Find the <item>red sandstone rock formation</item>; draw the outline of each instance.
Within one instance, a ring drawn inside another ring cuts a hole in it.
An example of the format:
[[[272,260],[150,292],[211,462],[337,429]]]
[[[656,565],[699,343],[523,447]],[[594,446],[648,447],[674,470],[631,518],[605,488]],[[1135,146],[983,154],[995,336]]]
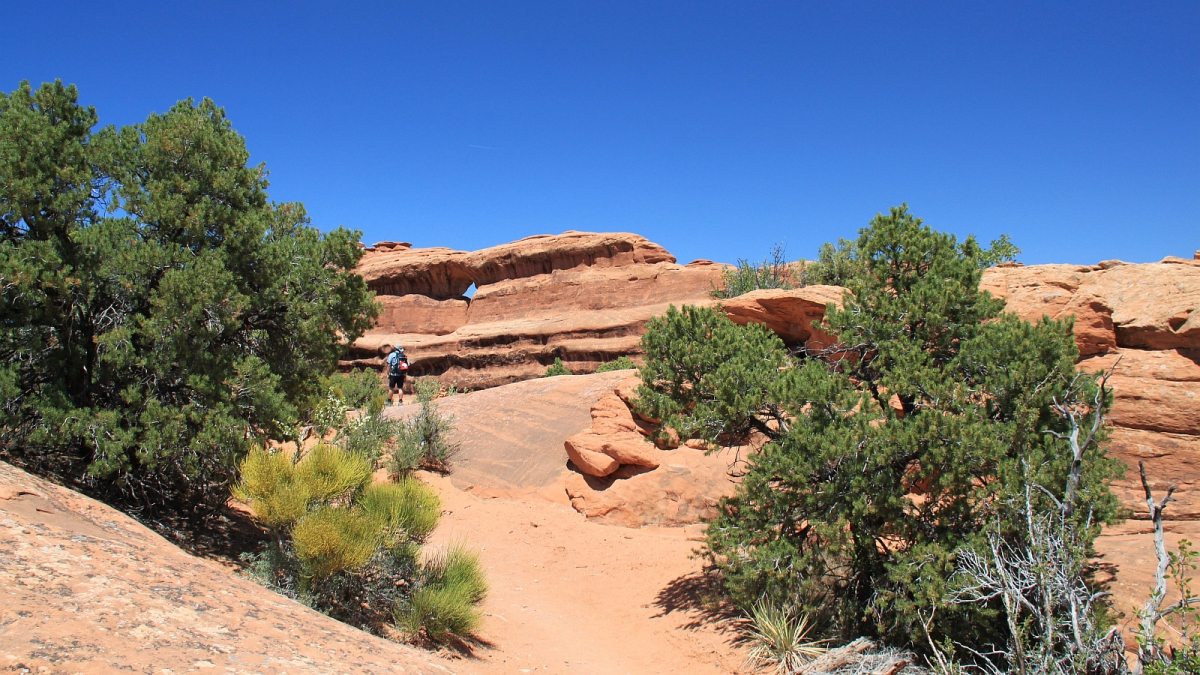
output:
[[[1009,264],[986,270],[981,287],[1007,300],[1007,309],[1031,321],[1046,315],[1056,319],[1075,314],[1075,335],[1082,357],[1078,367],[1091,373],[1116,367],[1110,380],[1114,393],[1111,453],[1130,466],[1126,476],[1113,487],[1139,519],[1147,516],[1137,472],[1137,460],[1145,460],[1154,489],[1164,493],[1168,484],[1177,485],[1176,500],[1168,512],[1172,519],[1200,520],[1200,310],[1200,261],[1169,257],[1158,263],[1140,264],[1107,261],[1095,266],[1050,265],[1024,266]]]
[[[590,373],[599,365],[625,355],[635,355],[646,322],[672,304],[709,304],[709,292],[725,267],[705,260],[682,266],[662,247],[634,234],[568,232],[555,236],[543,235],[471,253],[442,248],[414,249],[395,244],[377,245],[364,256],[358,269],[385,308],[375,328],[357,342],[344,366],[380,367],[377,351],[385,342],[405,345],[417,376],[437,375],[447,384],[476,389],[542,376],[555,358],[561,358],[574,373]],[[470,300],[463,296],[473,283],[477,290]]]
[[[757,290],[722,302],[722,307],[726,315],[737,324],[759,323],[774,331],[789,347],[813,342],[809,347],[823,347],[830,341],[830,337],[821,331],[814,331],[812,325],[814,321],[820,321],[824,315],[828,303],[841,307],[845,289],[837,286],[816,285],[792,290],[772,289]]]

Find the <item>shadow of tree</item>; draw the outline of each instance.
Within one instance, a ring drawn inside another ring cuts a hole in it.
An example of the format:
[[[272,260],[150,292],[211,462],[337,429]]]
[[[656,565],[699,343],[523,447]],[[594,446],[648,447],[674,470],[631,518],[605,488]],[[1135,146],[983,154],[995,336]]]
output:
[[[687,630],[694,630],[704,627],[713,628],[722,634],[733,634],[731,644],[740,645],[747,641],[745,627],[747,619],[743,612],[729,600],[715,575],[703,572],[696,572],[673,579],[658,593],[652,605],[659,610],[654,619],[679,612],[689,615],[689,620],[681,627]]]

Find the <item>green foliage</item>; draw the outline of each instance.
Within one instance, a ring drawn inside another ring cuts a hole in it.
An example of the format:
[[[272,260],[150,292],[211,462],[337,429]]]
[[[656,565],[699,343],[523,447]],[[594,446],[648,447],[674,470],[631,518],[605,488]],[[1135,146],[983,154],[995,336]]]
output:
[[[637,369],[637,364],[627,356],[622,356],[615,360],[601,365],[594,372],[601,373],[620,370]]]
[[[436,527],[440,519],[441,505],[437,494],[415,478],[406,476],[395,483],[374,485],[364,491],[358,502],[364,514],[378,524],[383,531],[391,533],[401,533],[411,541],[422,542]]]
[[[1156,631],[1160,623],[1165,624],[1178,646],[1168,649],[1166,640],[1159,634],[1149,629],[1135,629],[1144,675],[1200,675],[1200,632],[1197,628],[1197,619],[1200,614],[1200,596],[1193,593],[1191,583],[1198,565],[1199,553],[1193,549],[1190,540],[1180,539],[1177,551],[1167,553],[1167,576],[1175,587],[1178,599],[1151,619],[1150,623]],[[1159,607],[1167,598],[1156,590],[1152,596],[1152,602]],[[1144,620],[1146,610],[1142,610],[1138,616]]]
[[[339,229],[323,234],[309,225],[302,205],[269,202],[265,167],[249,165],[245,143],[213,101],[184,101],[138,125],[94,131],[96,111],[78,105],[76,89],[57,82],[33,89],[26,83],[0,99],[0,389],[0,456],[24,467],[49,474],[146,515],[220,507],[240,457],[267,438],[286,438],[316,399],[322,378],[333,371],[346,345],[365,330],[378,310],[362,279],[351,272],[360,256],[357,233]]]
[[[389,472],[394,475],[405,475],[418,468],[426,468],[445,471],[449,461],[457,451],[457,445],[449,439],[454,429],[454,417],[441,414],[435,401],[441,387],[436,378],[421,378],[413,384],[420,404],[420,410],[410,418],[403,422],[395,439],[388,465]]]
[[[349,373],[336,372],[324,379],[323,386],[330,397],[342,402],[345,407],[372,414],[383,408],[386,402],[388,393],[377,373],[366,369],[357,369]]]
[[[739,259],[734,269],[723,272],[720,287],[714,286],[711,294],[714,298],[723,299],[733,298],[758,289],[792,289],[804,285],[798,273],[799,267],[788,262],[784,245],[780,243],[773,246],[769,254],[761,263],[753,264],[746,259]]]
[[[717,308],[684,306],[681,310],[671,306],[665,315],[651,320],[642,341],[647,363],[639,370],[644,385],[639,390],[638,410],[649,418],[662,420],[661,436],[669,429],[677,430],[681,438],[695,437],[717,443],[728,438],[742,438],[754,430],[771,432],[770,424],[785,424],[784,409],[772,392],[779,379],[780,370],[790,364],[784,344],[774,333],[760,324],[736,325]]]
[[[397,626],[412,637],[422,635],[437,642],[448,635],[470,638],[477,630],[483,616],[476,606],[486,597],[488,589],[478,553],[466,550],[460,546],[453,546],[427,562],[423,571],[421,588],[406,601],[398,606],[395,615]]]
[[[798,615],[793,610],[762,601],[754,604],[749,614],[750,623],[749,634],[751,645],[747,660],[756,665],[773,665],[776,675],[789,675],[798,671],[804,664],[825,652],[826,648],[821,646],[824,640],[816,640],[811,637],[814,627],[807,615]]]
[[[270,529],[274,537],[270,548],[247,559],[249,576],[264,585],[334,617],[376,633],[387,634],[387,625],[403,614],[401,607],[422,607],[418,627],[437,639],[448,632],[466,636],[478,623],[477,606],[487,589],[476,555],[459,548],[432,557],[425,566],[419,563],[420,547],[440,520],[440,499],[432,489],[415,478],[406,477],[395,483],[370,485],[370,464],[361,456],[334,445],[316,445],[294,465],[285,454],[254,450],[240,464],[242,479],[233,489],[233,495],[251,504],[256,520]]]
[[[334,445],[319,443],[309,450],[295,468],[294,479],[303,485],[310,501],[314,503],[328,504],[349,500],[366,486],[370,484],[373,468],[372,464],[366,457],[346,451]]]
[[[929,229],[902,206],[876,216],[845,255],[853,276],[838,280],[848,288],[843,309],[829,308],[825,317],[839,344],[820,354],[790,356],[776,337],[758,325],[738,327],[713,309],[685,307],[651,321],[642,342],[646,355],[640,391],[640,410],[686,437],[736,444],[756,431],[771,441],[750,459],[736,495],[724,501],[707,531],[707,553],[736,601],[747,607],[764,598],[774,604],[793,603],[823,626],[845,636],[876,635],[904,644],[927,645],[921,620],[938,607],[931,632],[984,650],[1007,632],[998,605],[944,607],[955,550],[978,543],[992,516],[1007,524],[1003,537],[1019,545],[1024,522],[1009,507],[1027,479],[1040,485],[1063,486],[1073,456],[1062,434],[1070,425],[1052,406],[1063,404],[1089,420],[1103,411],[1087,408],[1097,390],[1093,380],[1075,378],[1076,349],[1069,322],[1042,321],[1035,325],[1001,313],[1003,303],[978,290],[982,267],[1012,251],[1003,239],[997,251]],[[1097,534],[1096,523],[1114,519],[1118,507],[1106,484],[1120,470],[1097,442],[1085,455],[1078,516],[1095,520],[1079,524],[1086,547]]]
[[[556,357],[553,364],[547,368],[545,377],[550,377],[564,375],[572,375],[571,371],[568,370],[560,358]]]
[[[296,481],[296,472],[292,459],[280,452],[271,452],[257,447],[249,453],[240,465],[241,481],[231,489],[234,497],[248,504],[254,512],[256,520],[271,529],[276,529],[290,525],[300,518],[308,508],[309,495],[304,485]]]
[[[343,508],[322,507],[308,513],[299,519],[291,531],[292,544],[307,576],[319,581],[336,573],[361,567],[373,556],[380,528],[377,523],[354,510]]]

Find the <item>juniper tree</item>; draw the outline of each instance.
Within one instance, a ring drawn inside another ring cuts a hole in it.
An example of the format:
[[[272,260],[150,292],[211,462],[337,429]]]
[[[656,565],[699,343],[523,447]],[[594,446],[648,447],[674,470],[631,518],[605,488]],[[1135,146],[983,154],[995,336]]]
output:
[[[984,249],[973,239],[933,231],[901,206],[876,216],[847,250],[839,269],[849,271],[842,309],[829,305],[824,319],[837,344],[818,353],[789,355],[777,339],[758,326],[738,327],[715,310],[684,307],[652,322],[642,343],[647,354],[641,391],[644,412],[685,436],[728,445],[756,432],[771,441],[749,459],[736,494],[725,500],[707,531],[707,551],[735,599],[747,608],[760,599],[801,606],[844,635],[876,634],[902,643],[927,644],[921,625],[928,624],[938,640],[949,637],[970,645],[1003,644],[1004,623],[996,606],[945,606],[946,584],[957,548],[982,544],[985,525],[996,520],[1012,524],[1002,535],[1019,544],[1024,532],[1019,514],[1005,512],[1026,483],[1062,487],[1072,462],[1065,421],[1055,407],[1076,405],[1085,417],[1102,411],[1086,407],[1096,394],[1093,380],[1073,377],[1077,354],[1070,320],[1030,323],[1003,312],[1003,302],[978,289],[982,270],[1016,252],[1005,238]],[[1076,517],[1092,523],[1081,527],[1086,546],[1096,534],[1096,523],[1115,518],[1118,505],[1106,486],[1117,466],[1096,442],[1085,456]]]
[[[0,99],[0,391],[0,456],[147,514],[223,504],[237,460],[258,438],[285,438],[319,390],[322,377],[333,371],[346,343],[367,328],[376,309],[362,279],[351,272],[359,258],[358,233],[339,228],[324,234],[310,226],[302,205],[269,202],[265,167],[249,165],[245,143],[213,101],[184,101],[138,125],[94,131],[96,111],[78,104],[76,89],[57,82],[34,89],[27,83]]]

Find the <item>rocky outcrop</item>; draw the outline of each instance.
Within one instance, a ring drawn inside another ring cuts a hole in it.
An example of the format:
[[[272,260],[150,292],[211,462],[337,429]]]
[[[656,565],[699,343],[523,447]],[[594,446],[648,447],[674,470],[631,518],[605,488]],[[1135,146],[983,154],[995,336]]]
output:
[[[821,320],[825,313],[828,303],[840,307],[846,290],[838,286],[816,285],[791,290],[775,289],[757,290],[722,302],[723,311],[732,321],[740,325],[751,323],[763,324],[778,335],[789,346],[807,345],[811,348],[821,348],[831,341],[825,332],[813,329],[813,322]]]
[[[1070,314],[1076,315],[1076,339],[1082,355],[1104,354],[1117,348],[1161,349],[1200,349],[1200,294],[1200,261],[1169,257],[1158,263],[1138,264],[1108,261],[1092,266],[1053,265],[1023,266],[1010,263],[986,270],[980,287],[1007,301],[1007,309],[1033,322],[1045,315],[1060,319]]]
[[[325,616],[238,576],[225,567],[188,555],[148,529],[118,511],[0,462],[0,584],[4,600],[0,608],[0,671],[18,673],[204,672],[305,673],[462,673],[460,666],[431,654],[378,638]]]
[[[1169,517],[1176,519],[1200,520],[1200,261],[1169,257],[1158,263],[1141,264],[1107,261],[1094,266],[1005,264],[985,271],[981,287],[1007,300],[1006,309],[1034,322],[1044,315],[1057,319],[1075,315],[1075,338],[1081,354],[1080,369],[1090,372],[1113,371],[1109,382],[1113,390],[1111,454],[1128,464],[1127,475],[1113,486],[1138,519],[1148,517],[1137,469],[1138,460],[1145,461],[1153,489],[1164,492],[1172,484],[1177,486]]]
[[[709,292],[725,267],[705,260],[679,266],[665,249],[639,236],[620,233],[567,232],[556,236],[537,236],[471,253],[442,248],[414,249],[402,244],[379,244],[367,249],[358,269],[385,309],[374,328],[356,342],[343,367],[381,367],[378,349],[384,344],[404,344],[412,362],[412,375],[440,377],[445,384],[476,390],[541,376],[556,358],[561,358],[572,372],[586,373],[621,356],[638,354],[638,343],[647,321],[672,305],[712,303]],[[473,284],[477,290],[472,298],[463,296]]]

